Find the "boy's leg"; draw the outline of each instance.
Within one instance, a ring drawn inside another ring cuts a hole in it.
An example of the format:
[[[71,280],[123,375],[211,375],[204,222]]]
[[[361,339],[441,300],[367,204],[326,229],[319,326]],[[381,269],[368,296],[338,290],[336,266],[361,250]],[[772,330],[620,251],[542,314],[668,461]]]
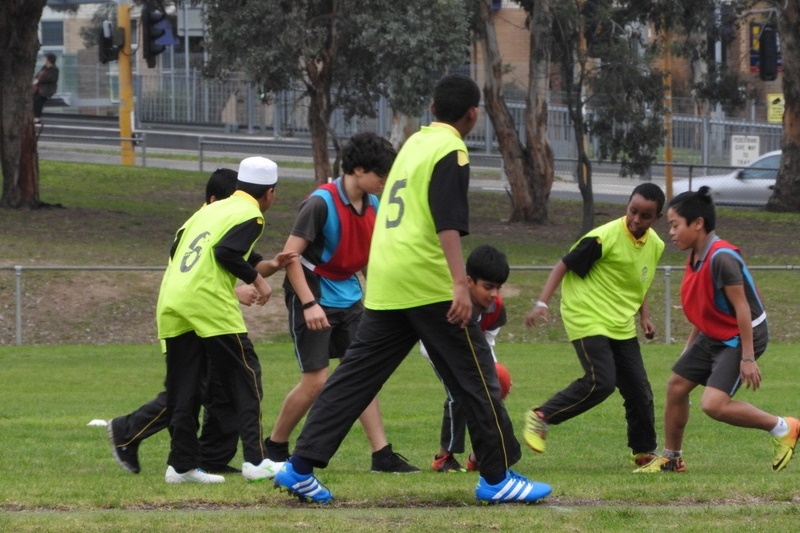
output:
[[[167,427],[166,404],[167,406],[166,391],[161,391],[154,400],[143,405],[130,414],[114,418],[108,422],[108,435],[112,448],[113,456],[120,466],[133,473],[139,473],[141,469],[138,458],[138,446],[143,440]]]
[[[131,413],[112,419],[115,446],[136,446],[143,440],[167,427],[166,409],[167,395],[166,391],[162,391],[151,401],[141,406]]]
[[[207,357],[202,340],[192,331],[178,337],[166,339],[167,353],[167,375],[166,379],[167,397],[167,414],[171,439],[171,447],[167,463],[179,474],[197,468],[199,464],[199,454],[197,434],[199,413],[201,402],[200,384],[203,373],[203,366],[207,364]]]
[[[418,340],[416,333],[410,327],[402,311],[378,311],[366,310],[360,323],[356,339],[348,349],[340,364],[331,375],[310,410],[305,424],[297,440],[294,455],[307,459],[315,466],[325,468],[354,423]]]
[[[258,466],[266,456],[264,448],[264,441],[261,424],[261,401],[263,397],[260,363],[247,334],[232,334],[205,339],[211,359],[211,372],[215,375],[219,376],[225,390],[235,407],[237,424],[242,444],[244,461]]]
[[[222,402],[210,402],[204,403],[204,411],[202,428],[199,440],[201,466],[205,471],[223,473],[227,471],[233,471],[229,464],[236,454],[239,440],[239,433],[236,421],[236,413],[234,404],[230,401]]]
[[[656,451],[657,445],[657,439],[655,425],[654,405],[652,388],[645,369],[638,340],[634,337],[626,340],[611,340],[612,349],[615,355],[615,361],[617,376],[617,386],[624,401],[627,425],[628,445],[634,454]]]
[[[324,308],[331,327],[321,330],[311,330],[306,326],[301,302],[294,293],[286,295],[286,304],[289,311],[289,326],[294,345],[294,350],[301,374],[299,383],[293,387],[285,397],[270,434],[268,448],[268,454],[274,459],[283,454],[284,447],[288,450],[289,438],[298,424],[307,413],[328,378],[330,359],[341,357],[350,343],[349,328],[355,332],[363,307],[359,304],[348,309]]]
[[[445,387],[448,397],[444,403],[440,442],[441,447],[454,454],[462,454],[465,450],[466,418],[459,404],[453,400],[449,392]]]
[[[239,438],[239,434],[234,403],[226,392],[224,386],[219,377],[210,371],[210,361],[206,368],[207,372],[203,382],[203,405],[204,409],[202,427],[199,441],[201,464],[201,468],[209,472],[218,472],[222,473],[232,471],[228,464],[236,454]]]
[[[554,395],[536,410],[541,412],[548,424],[555,425],[579,415],[604,401],[616,389],[616,372],[613,352],[608,338],[603,336],[593,336],[576,340],[572,342],[579,360],[585,372],[583,376],[574,381],[567,387]]]
[[[464,328],[446,321],[446,314],[451,302],[442,302],[409,310],[408,315],[428,351],[431,360],[449,391],[464,413],[474,449],[480,460],[480,475],[488,480],[501,480],[510,466],[518,461],[521,455],[519,444],[514,435],[512,423],[500,398],[500,387],[490,349],[480,329],[474,322]]]
[[[436,376],[443,385],[446,396],[443,407],[443,414],[440,435],[440,452],[445,451],[452,453],[463,453],[465,444],[466,420],[460,408],[451,395],[430,359],[427,353],[423,352],[423,357],[427,360]]]

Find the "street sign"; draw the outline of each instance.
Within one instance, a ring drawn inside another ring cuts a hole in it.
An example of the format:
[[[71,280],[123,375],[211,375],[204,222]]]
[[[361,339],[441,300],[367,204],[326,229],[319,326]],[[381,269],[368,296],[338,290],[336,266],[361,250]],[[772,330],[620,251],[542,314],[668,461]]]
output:
[[[746,166],[754,160],[760,155],[760,137],[755,135],[731,135],[731,166],[737,167]]]
[[[783,93],[772,93],[767,95],[767,118],[769,123],[782,123],[783,119],[785,99]]]

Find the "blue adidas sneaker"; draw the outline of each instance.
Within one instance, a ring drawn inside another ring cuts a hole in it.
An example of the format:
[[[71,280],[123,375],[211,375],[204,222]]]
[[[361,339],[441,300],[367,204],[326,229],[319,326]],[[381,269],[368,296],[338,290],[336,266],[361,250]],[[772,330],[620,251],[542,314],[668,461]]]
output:
[[[495,485],[488,484],[483,477],[480,477],[476,490],[476,498],[480,501],[488,503],[521,502],[533,502],[548,496],[552,490],[548,484],[540,482],[532,481],[521,475],[511,470],[507,470],[505,479]]]
[[[295,472],[291,463],[287,461],[274,477],[273,482],[274,486],[296,496],[301,500],[314,503],[318,503],[323,505],[329,503],[333,498],[331,492],[322,484],[318,480],[313,473],[303,475]]]

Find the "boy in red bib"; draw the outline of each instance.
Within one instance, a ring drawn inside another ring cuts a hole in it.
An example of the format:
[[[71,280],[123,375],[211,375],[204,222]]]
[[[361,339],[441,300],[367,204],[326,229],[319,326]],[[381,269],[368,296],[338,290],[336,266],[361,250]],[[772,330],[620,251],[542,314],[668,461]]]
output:
[[[396,154],[390,142],[373,133],[362,133],[353,136],[342,150],[343,177],[318,187],[303,203],[284,249],[301,255],[299,262],[288,266],[284,286],[290,328],[301,373],[301,380],[287,395],[270,436],[266,442],[267,456],[274,461],[285,461],[289,457],[288,442],[292,432],[318,395],[327,379],[330,359],[341,357],[351,342],[363,313],[362,290],[356,273],[366,269],[378,203],[377,196],[382,190]],[[385,435],[377,398],[365,410],[360,418],[372,449],[372,472],[416,472],[420,471],[393,450]]]
[[[685,315],[693,326],[683,353],[673,367],[673,373],[668,382],[665,415],[665,446],[662,454],[634,472],[641,473],[684,472],[686,468],[682,456],[682,442],[689,415],[689,394],[699,385],[705,386],[701,399],[702,411],[714,419],[731,425],[768,431],[772,435],[773,457],[772,466],[775,471],[783,469],[791,459],[800,433],[800,421],[795,418],[774,416],[744,401],[734,401],[732,397],[743,383],[755,391],[761,386],[762,377],[756,360],[766,351],[769,335],[765,311],[754,281],[737,247],[719,238],[715,232],[715,209],[708,186],[680,194],[671,200],[668,211],[669,236],[678,249],[690,251],[681,292],[681,301]]]

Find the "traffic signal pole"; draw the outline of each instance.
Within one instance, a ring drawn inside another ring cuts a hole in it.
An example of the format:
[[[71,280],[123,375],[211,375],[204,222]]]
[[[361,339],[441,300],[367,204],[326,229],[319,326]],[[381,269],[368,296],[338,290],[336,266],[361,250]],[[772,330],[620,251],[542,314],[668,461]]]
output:
[[[135,153],[133,143],[132,117],[134,109],[133,94],[132,69],[131,26],[130,11],[130,0],[117,0],[118,4],[117,16],[119,28],[124,31],[125,38],[118,58],[120,94],[119,116],[121,151],[121,163],[126,166],[135,166]]]

